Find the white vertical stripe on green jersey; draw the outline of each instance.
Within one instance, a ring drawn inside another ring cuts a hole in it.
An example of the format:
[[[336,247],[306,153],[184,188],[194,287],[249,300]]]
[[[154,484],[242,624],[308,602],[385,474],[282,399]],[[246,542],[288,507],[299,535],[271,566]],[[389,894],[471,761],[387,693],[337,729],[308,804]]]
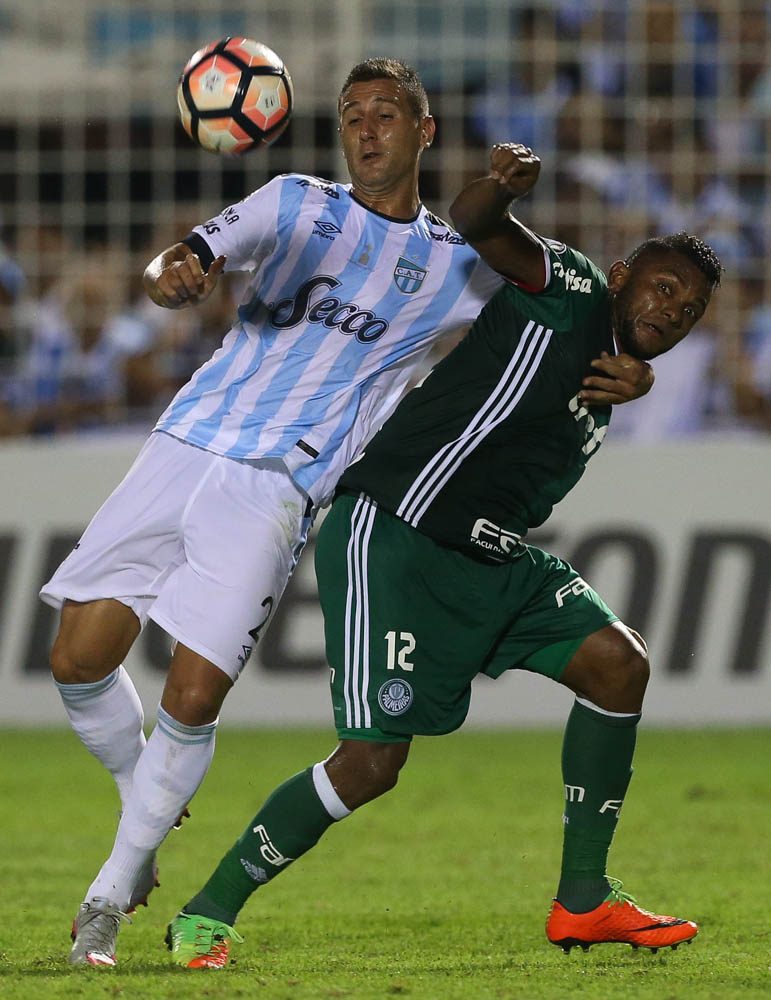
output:
[[[348,728],[371,728],[371,714],[367,699],[369,678],[369,600],[367,575],[368,565],[368,548],[377,506],[362,495],[356,505],[352,517],[352,529],[347,551],[348,583],[345,620],[345,672],[343,689],[346,707],[346,724]]]
[[[460,435],[443,446],[425,465],[405,495],[396,513],[413,526],[417,526],[424,512],[467,456],[477,447],[492,430],[512,413],[533,378],[544,355],[553,331],[530,321],[523,332],[516,349],[496,386]]]

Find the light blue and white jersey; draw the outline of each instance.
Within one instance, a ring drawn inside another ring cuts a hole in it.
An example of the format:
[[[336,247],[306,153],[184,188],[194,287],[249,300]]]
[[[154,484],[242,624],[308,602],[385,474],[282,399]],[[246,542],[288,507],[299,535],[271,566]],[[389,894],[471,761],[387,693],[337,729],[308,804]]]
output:
[[[394,220],[367,208],[352,196],[351,187],[293,173],[278,177],[197,229],[185,240],[200,256],[205,269],[216,256],[227,256],[226,270],[250,270],[251,279],[233,326],[220,347],[179,392],[157,422],[156,429],[218,454],[242,460],[281,459],[300,487],[319,505],[327,502],[340,475],[394,409],[409,380],[436,340],[471,323],[503,282],[448,225],[421,207],[414,220]]]

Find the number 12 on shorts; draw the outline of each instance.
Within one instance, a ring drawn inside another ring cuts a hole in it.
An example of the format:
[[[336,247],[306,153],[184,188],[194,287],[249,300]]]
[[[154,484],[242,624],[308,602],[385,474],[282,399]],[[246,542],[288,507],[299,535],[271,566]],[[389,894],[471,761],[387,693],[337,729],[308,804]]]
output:
[[[384,637],[387,643],[387,669],[394,670],[397,666],[404,671],[413,671],[415,665],[406,658],[415,649],[416,641],[412,633],[408,632],[398,632],[398,639],[396,630],[389,630]]]

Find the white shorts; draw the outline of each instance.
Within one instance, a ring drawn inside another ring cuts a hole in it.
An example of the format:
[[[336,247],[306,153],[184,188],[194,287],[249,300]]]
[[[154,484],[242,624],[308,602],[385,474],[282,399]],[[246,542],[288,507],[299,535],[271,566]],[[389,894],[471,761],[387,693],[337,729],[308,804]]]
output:
[[[66,599],[82,602],[111,597],[133,609],[143,627],[149,616],[180,643],[204,656],[235,680],[279,601],[299,557],[312,522],[310,502],[284,469],[243,463],[202,450],[163,433],[151,434],[127,475],[95,515],[77,545],[39,594],[46,603],[60,608]]]

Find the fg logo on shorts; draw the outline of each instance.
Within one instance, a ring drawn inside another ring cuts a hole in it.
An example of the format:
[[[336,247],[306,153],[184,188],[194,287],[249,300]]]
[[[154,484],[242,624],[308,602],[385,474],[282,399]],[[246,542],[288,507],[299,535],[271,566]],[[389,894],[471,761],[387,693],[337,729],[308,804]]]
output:
[[[382,710],[390,716],[398,716],[404,713],[410,706],[413,700],[413,691],[410,685],[406,680],[393,678],[387,681],[380,687],[378,694],[378,702]]]

